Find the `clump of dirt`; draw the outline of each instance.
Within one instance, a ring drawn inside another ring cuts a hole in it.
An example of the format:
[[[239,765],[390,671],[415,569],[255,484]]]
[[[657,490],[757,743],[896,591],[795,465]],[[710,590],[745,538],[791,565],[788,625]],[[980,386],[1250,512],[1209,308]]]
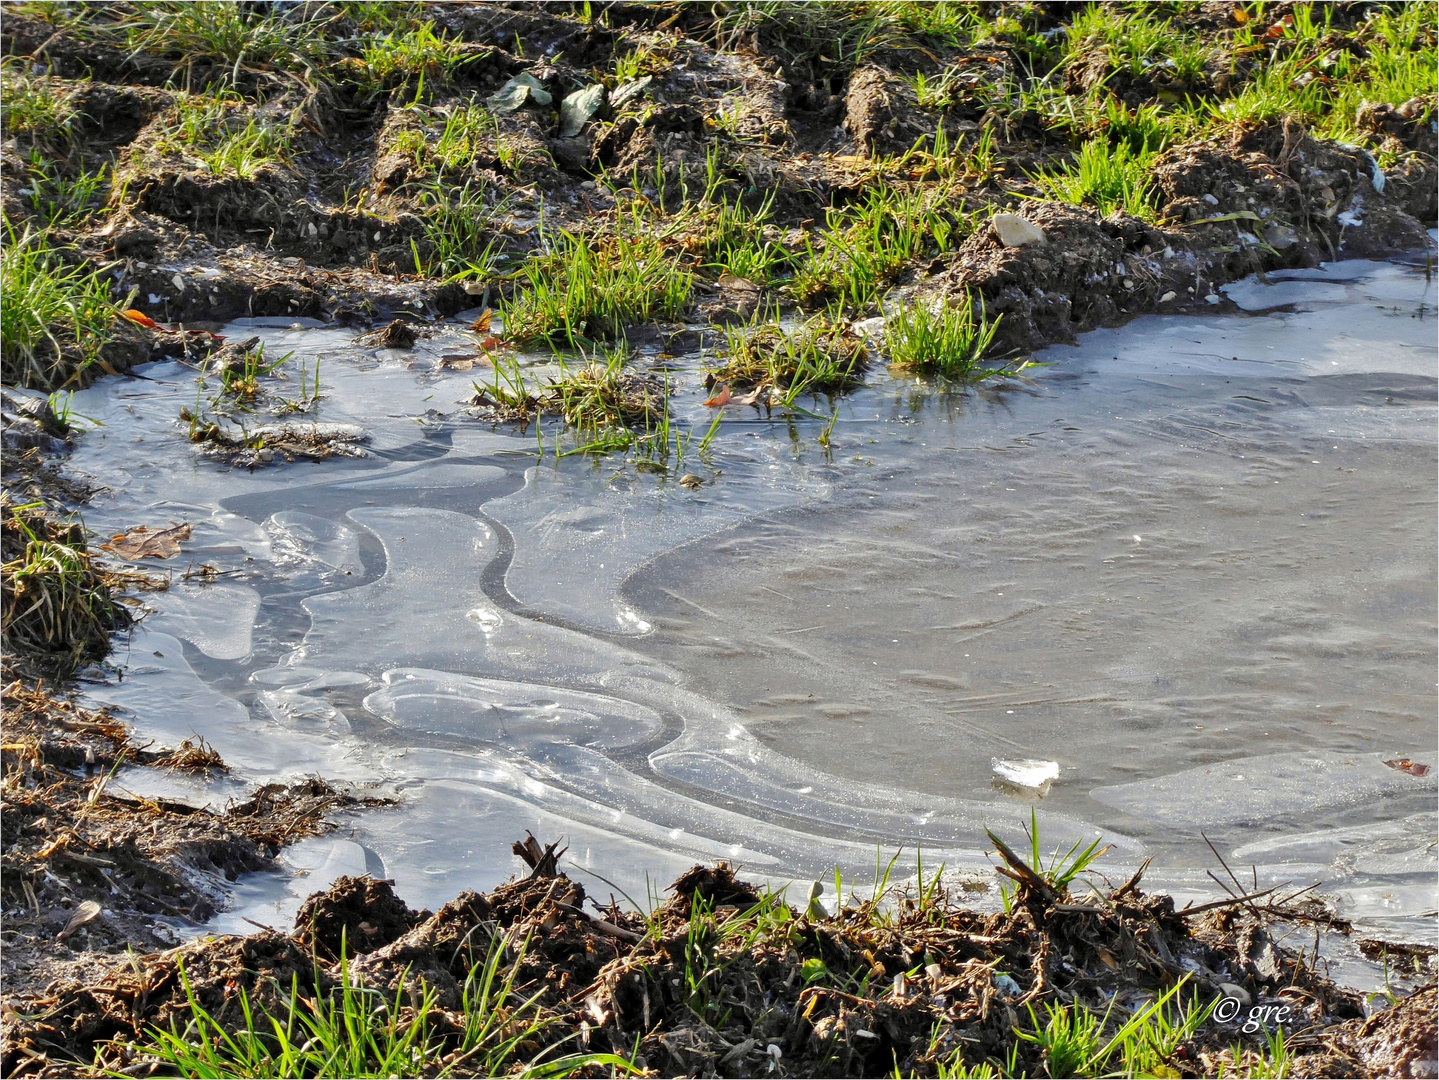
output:
[[[429,916],[429,912],[415,913],[394,894],[389,881],[378,882],[370,878],[340,877],[326,892],[314,894],[303,903],[295,919],[296,941],[327,961],[333,961],[344,955],[354,956],[371,952],[390,944]]]
[[[164,948],[175,943],[174,919],[201,923],[222,909],[227,899],[223,882],[273,866],[273,856],[287,843],[332,828],[327,816],[339,810],[384,804],[314,779],[291,785],[269,785],[218,813],[170,799],[141,797],[128,791],[119,770],[133,765],[228,771],[219,755],[201,743],[161,752],[133,743],[126,727],[107,713],[85,709],[37,683],[16,679],[4,688],[5,722],[0,813],[3,847],[0,893],[7,911],[4,968],[8,994],[50,979],[67,964],[133,948]],[[56,942],[56,937],[84,904],[98,904],[94,917]]]
[[[422,334],[410,323],[401,319],[395,319],[380,328],[357,337],[356,344],[371,347],[406,349],[412,348]]]
[[[612,905],[586,913],[584,887],[549,869],[541,851],[532,874],[487,894],[465,893],[433,914],[410,911],[384,881],[347,877],[305,903],[293,933],[218,938],[88,973],[89,983],[57,983],[43,1025],[12,1013],[3,1044],[7,1075],[57,1075],[79,1067],[144,1069],[128,1045],[151,1026],[185,1025],[189,993],[229,1031],[241,1024],[240,991],[261,1007],[274,1008],[297,974],[304,994],[328,995],[342,981],[341,942],[350,979],[379,991],[433,992],[433,1053],[441,1060],[462,1032],[461,988],[476,965],[496,956],[545,1026],[546,1045],[622,1054],[659,1075],[746,1076],[781,1067],[786,1075],[934,1075],[937,1069],[1009,1058],[1033,1075],[1049,1075],[1039,1046],[1015,1038],[1052,1004],[1130,1013],[1169,989],[1201,1004],[1218,996],[1284,1007],[1290,1026],[1309,1025],[1311,1036],[1294,1058],[1292,1075],[1416,1075],[1432,1046],[1432,988],[1366,1021],[1359,996],[1332,985],[1265,930],[1273,914],[1239,904],[1190,914],[1130,883],[1081,903],[1061,890],[1019,884],[1011,911],[987,916],[966,910],[944,894],[904,895],[886,907],[867,902],[825,917],[794,909],[741,880],[725,865],[693,868],[673,884],[671,897],[647,918]],[[1164,1066],[1177,1075],[1198,1075],[1260,1049],[1267,1032],[1216,1019],[1176,1046]]]

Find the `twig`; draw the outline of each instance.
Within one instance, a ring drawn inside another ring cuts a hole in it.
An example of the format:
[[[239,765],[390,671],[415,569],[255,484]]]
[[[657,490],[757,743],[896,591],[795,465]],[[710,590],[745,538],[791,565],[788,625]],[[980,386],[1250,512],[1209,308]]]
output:
[[[1228,899],[1210,902],[1195,907],[1187,906],[1176,913],[1184,917],[1215,909],[1233,906],[1237,904],[1247,904],[1253,900],[1273,893],[1282,886],[1276,886],[1265,890],[1246,895],[1234,896]]]

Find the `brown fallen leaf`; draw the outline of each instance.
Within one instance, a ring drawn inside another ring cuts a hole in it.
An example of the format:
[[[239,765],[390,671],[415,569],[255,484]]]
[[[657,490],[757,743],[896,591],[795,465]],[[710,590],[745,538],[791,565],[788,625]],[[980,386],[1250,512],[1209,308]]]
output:
[[[720,388],[711,398],[707,399],[702,403],[706,406],[714,408],[721,407],[728,403],[731,399],[731,392],[728,384],[722,384]]]
[[[109,542],[102,544],[102,548],[124,559],[135,560],[147,557],[161,559],[172,557],[180,552],[180,542],[190,539],[192,526],[188,523],[173,523],[167,528],[152,530],[146,526],[136,526],[123,533],[114,535]]]
[[[64,927],[57,936],[57,940],[62,941],[72,934],[82,926],[100,916],[102,910],[100,905],[92,900],[85,900],[78,905]]]
[[[158,324],[152,318],[136,309],[126,309],[121,313],[124,318],[143,327],[150,328],[157,328]]]
[[[1398,771],[1404,772],[1417,777],[1427,776],[1431,771],[1431,767],[1421,763],[1416,763],[1406,757],[1384,761],[1385,765]]]
[[[477,332],[488,332],[493,318],[493,313],[491,309],[487,308],[470,325],[471,330]]]
[[[730,399],[730,404],[742,406],[754,405],[763,396],[767,395],[768,391],[768,387],[756,387],[747,394],[741,395],[732,395]]]
[[[502,339],[496,336],[491,335],[481,339],[478,343],[480,348],[488,351],[503,347],[504,343]]]

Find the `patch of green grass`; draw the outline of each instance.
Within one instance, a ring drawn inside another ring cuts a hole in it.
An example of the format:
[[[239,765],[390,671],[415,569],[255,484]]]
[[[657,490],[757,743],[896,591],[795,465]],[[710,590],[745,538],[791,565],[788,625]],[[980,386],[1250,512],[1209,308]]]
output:
[[[664,380],[651,376],[637,375],[626,370],[629,357],[627,348],[621,347],[594,355],[583,367],[571,370],[561,363],[561,376],[551,384],[548,396],[567,424],[598,434],[613,428],[649,428],[664,417],[667,411],[668,392]]]
[[[265,167],[283,167],[291,151],[295,125],[290,117],[251,108],[235,94],[213,94],[182,95],[159,125],[154,149],[162,153],[176,153],[194,160],[214,175],[235,175],[251,180]]]
[[[502,259],[496,230],[505,211],[505,202],[491,203],[487,184],[468,179],[460,188],[455,188],[436,178],[427,182],[418,193],[428,257],[422,259],[416,246],[416,272],[458,281],[487,278],[496,272]]]
[[[463,41],[436,32],[432,21],[420,25],[391,31],[383,36],[367,38],[361,52],[368,90],[372,95],[414,81],[431,84],[447,82],[467,56]]]
[[[1155,212],[1151,198],[1150,168],[1155,154],[1150,151],[1133,151],[1126,141],[1112,148],[1105,138],[1091,138],[1084,143],[1072,164],[1062,170],[1044,171],[1032,176],[1036,183],[1052,198],[1075,205],[1091,204],[1103,216],[1119,210],[1144,220],[1154,220]]]
[[[73,126],[79,115],[75,102],[77,87],[63,85],[54,80],[26,73],[20,64],[8,58],[0,69],[0,127],[7,136],[22,138],[33,144],[56,146],[67,144],[73,139]]]
[[[845,322],[832,312],[813,317],[792,331],[785,331],[777,323],[767,322],[745,327],[725,328],[727,362],[711,371],[714,382],[769,391],[771,402],[790,406],[803,392],[835,392],[861,382],[867,361],[864,342],[849,331]]]
[[[885,322],[885,347],[893,363],[902,367],[941,374],[951,378],[968,376],[983,370],[979,365],[991,346],[1001,319],[988,320],[982,310],[976,315],[971,301],[959,305],[918,303],[899,307],[887,316]]]
[[[616,56],[613,67],[612,86],[618,86],[647,75],[652,76],[663,74],[672,67],[671,61],[649,45],[640,44]]]
[[[807,62],[817,69],[853,69],[881,49],[908,44],[908,31],[888,12],[886,5],[862,0],[739,0],[725,5],[719,16],[718,35],[721,46],[731,49],[758,32],[768,45],[793,61]]]
[[[1031,1030],[1016,1029],[1017,1038],[1041,1048],[1048,1075],[1080,1078],[1099,1077],[1154,1077],[1173,1069],[1170,1060],[1180,1045],[1192,1038],[1209,1018],[1218,999],[1205,1006],[1179,997],[1188,980],[1187,976],[1157,998],[1120,1022],[1113,1015],[1113,1006],[1101,1015],[1080,1006],[1047,1005],[1042,1021],[1032,1005],[1028,1006]]]
[[[789,290],[801,304],[835,300],[847,310],[864,311],[873,305],[900,269],[924,253],[948,251],[971,225],[961,206],[953,208],[942,192],[902,191],[884,185],[868,188],[864,200],[851,208],[827,210],[822,246],[818,249],[807,240],[807,257],[795,273]]]
[[[1234,33],[1235,55],[1270,49],[1268,57],[1228,100],[1209,102],[1209,120],[1219,126],[1249,127],[1293,117],[1311,125],[1318,136],[1376,147],[1375,135],[1361,130],[1356,121],[1365,102],[1399,105],[1416,98],[1425,103],[1418,118],[1422,124],[1434,119],[1433,99],[1439,82],[1439,59],[1436,55],[1436,21],[1432,5],[1417,3],[1374,11],[1357,33],[1367,55],[1345,50],[1324,51],[1322,42],[1330,14],[1321,17],[1307,3],[1294,6],[1294,20],[1277,44],[1257,36],[1253,21]]]
[[[252,5],[228,2],[190,2],[186,0],[150,0],[133,5],[131,12],[113,27],[123,33],[126,47],[132,52],[177,58],[177,68],[203,60],[227,70],[231,83],[244,71],[252,69],[276,69],[313,75],[332,52],[323,31],[337,16],[302,5],[285,8],[273,6],[261,10]],[[96,27],[94,33],[110,35],[112,27]]]
[[[1191,78],[1203,72],[1208,54],[1197,37],[1170,18],[1156,18],[1149,10],[1091,4],[1069,22],[1064,64],[1070,65],[1084,61],[1096,47],[1105,51],[1111,69],[1125,72],[1133,78],[1141,78],[1150,73],[1181,75],[1179,57],[1183,58],[1184,78]]]
[[[551,250],[532,259],[521,273],[528,286],[502,309],[506,336],[521,342],[543,340],[556,344],[616,338],[628,325],[679,316],[687,306],[694,278],[651,232],[613,233],[588,238],[561,231]]]
[[[190,1013],[183,1027],[152,1031],[151,1041],[136,1048],[174,1075],[219,1078],[264,1078],[280,1076],[382,1079],[397,1076],[500,1076],[561,1077],[597,1068],[631,1075],[637,1071],[630,1061],[612,1054],[563,1053],[562,1042],[546,1042],[547,1021],[541,1018],[536,996],[523,1000],[514,988],[521,958],[506,965],[501,948],[492,947],[486,960],[472,969],[463,987],[458,1034],[440,1014],[433,989],[421,983],[403,984],[391,995],[366,987],[342,958],[338,985],[300,988],[297,975],[275,1011],[254,1005],[244,989],[239,994],[240,1025],[224,1024],[201,1005],[181,967]]]
[[[26,161],[28,175],[23,189],[29,193],[22,196],[46,228],[72,228],[94,217],[102,209],[110,188],[111,175],[109,167],[103,164],[92,172],[83,169],[73,177],[66,176],[36,149],[32,149]]]
[[[354,28],[364,33],[395,32],[417,29],[425,23],[423,4],[415,0],[340,0],[335,5]]]
[[[98,357],[120,312],[111,297],[110,280],[105,271],[69,261],[63,252],[53,247],[47,234],[30,230],[18,235],[7,222],[6,242],[0,250],[0,358],[3,362],[3,380],[6,384],[52,390],[81,381]]]
[[[441,112],[435,113],[417,106],[411,110],[421,117],[424,127],[420,130],[406,130],[394,142],[395,149],[414,157],[417,175],[439,175],[467,171],[480,153],[494,150],[499,140],[498,127],[494,117],[473,98],[466,101],[453,103]]]

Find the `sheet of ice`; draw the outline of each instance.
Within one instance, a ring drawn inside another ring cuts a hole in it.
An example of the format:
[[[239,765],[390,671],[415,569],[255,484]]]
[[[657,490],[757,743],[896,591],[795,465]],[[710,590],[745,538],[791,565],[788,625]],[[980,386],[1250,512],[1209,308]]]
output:
[[[205,684],[186,660],[182,643],[174,637],[149,629],[142,623],[112,655],[112,660],[123,667],[123,678],[84,686],[86,698],[93,704],[108,704],[124,709],[140,737],[173,747],[186,738],[204,737],[239,775],[291,779],[317,774],[336,779],[369,779],[369,774],[346,759],[346,748],[324,735],[285,729],[269,717],[258,718],[238,700]]]
[[[614,475],[610,468],[555,470],[545,465],[528,470],[525,489],[485,504],[484,512],[511,531],[516,549],[505,582],[512,595],[536,610],[558,615],[577,625],[608,633],[644,634],[651,625],[619,599],[621,583],[655,555],[719,531],[757,514],[828,497],[828,485],[775,443],[752,441],[727,453],[725,478],[691,490],[674,482]]]
[[[1307,813],[1334,807],[1368,805],[1385,796],[1435,790],[1435,777],[1418,778],[1384,765],[1381,754],[1313,753],[1247,757],[1200,767],[1149,780],[1095,788],[1090,794],[1102,803],[1137,817],[1177,827],[1198,828],[1222,824],[1295,819]]]
[[[365,708],[400,726],[436,734],[447,734],[518,749],[564,743],[609,748],[627,747],[653,738],[662,732],[663,719],[651,709],[606,696],[565,690],[550,686],[443,674],[413,669],[387,670],[382,677],[384,688],[365,697]]]
[[[146,602],[156,610],[148,619],[157,631],[175,635],[189,641],[211,658],[231,661],[244,659],[251,653],[253,628],[260,606],[260,595],[253,589],[245,586],[201,581],[195,583],[175,582],[167,590],[149,595]]]
[[[1194,772],[1251,756],[1364,758],[1418,752],[1433,735],[1435,290],[1410,268],[1348,263],[1250,281],[1230,291],[1263,315],[1141,319],[1044,353],[1036,377],[947,393],[873,371],[868,388],[844,398],[830,449],[813,442],[821,423],[772,421],[729,408],[699,489],[578,457],[523,470],[532,439],[445,414],[470,393],[466,375],[435,369],[439,339],[401,353],[358,349],[349,330],[262,326],[271,354],[322,360],[321,421],[365,424],[375,456],[239,472],[196,458],[175,419],[196,397],[192,370],[151,364],[147,380],[104,380],[76,398],[76,410],[106,421],[80,441],[72,465],[112,487],[86,514],[98,531],[182,518],[196,523],[188,553],[217,567],[248,630],[215,631],[205,592],[182,590],[134,634],[124,681],[95,689],[133,707],[142,733],[173,743],[197,731],[219,748],[242,781],[313,773],[400,789],[402,805],[347,821],[349,848],[316,850],[301,884],[273,876],[247,915],[279,924],[331,863],[396,876],[409,902],[433,904],[508,876],[517,834],[568,835],[579,860],[642,899],[647,881],[698,858],[729,857],[760,877],[872,872],[875,846],[980,868],[984,825],[1021,837],[1031,803],[991,786],[990,758],[1053,760],[1062,767],[1038,814],[1045,844],[1117,836],[1116,867],[1154,853],[1150,883],[1212,899],[1208,850],[1176,819]],[[1434,790],[1366,772],[1357,785],[1330,771],[1318,786],[1290,773],[1257,794],[1232,777],[1204,829],[1225,850],[1248,850],[1260,882],[1327,882],[1354,911],[1425,911],[1420,881],[1433,853],[1384,829],[1415,814]],[[671,401],[682,422],[708,423],[699,386],[682,384]],[[1117,789],[1149,819],[1089,797]]]
[[[1283,306],[1343,301],[1349,292],[1343,284],[1306,280],[1294,280],[1269,283],[1251,277],[1221,287],[1220,291],[1242,309],[1248,311],[1261,311]]]
[[[364,571],[360,556],[358,537],[354,531],[341,523],[300,511],[281,511],[270,516],[264,524],[270,535],[274,562],[281,567],[310,565],[335,575],[350,576]]]

